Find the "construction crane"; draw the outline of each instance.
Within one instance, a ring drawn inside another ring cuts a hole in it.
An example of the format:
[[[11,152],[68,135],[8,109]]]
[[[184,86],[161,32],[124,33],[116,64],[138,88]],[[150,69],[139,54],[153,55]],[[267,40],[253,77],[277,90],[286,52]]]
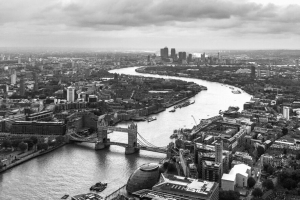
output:
[[[191,115],[195,123],[196,126],[197,124],[197,123],[193,115]]]

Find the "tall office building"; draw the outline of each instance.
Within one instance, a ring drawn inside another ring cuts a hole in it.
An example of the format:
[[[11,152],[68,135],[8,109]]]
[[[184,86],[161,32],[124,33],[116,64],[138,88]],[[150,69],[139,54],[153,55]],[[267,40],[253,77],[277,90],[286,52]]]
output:
[[[255,66],[253,64],[251,67],[251,78],[255,78]]]
[[[35,92],[38,91],[38,76],[36,72],[33,73],[34,85],[34,90]]]
[[[161,58],[164,58],[164,49],[160,49],[160,54]]]
[[[288,120],[289,120],[289,112],[290,108],[286,106],[284,106],[283,109],[283,117]]]
[[[297,69],[299,66],[299,59],[297,59],[295,61]]]
[[[178,54],[180,62],[182,59],[183,61],[183,52],[179,52]]]
[[[261,71],[259,66],[257,66],[257,77],[261,77]]]
[[[18,57],[18,64],[21,64],[21,57]]]
[[[164,57],[167,58],[169,57],[168,47],[165,47],[164,50]]]
[[[220,183],[222,175],[221,176],[222,163],[215,162],[211,161],[205,161],[203,162],[202,171],[202,179],[206,180]]]
[[[20,80],[20,95],[23,96],[25,95],[25,84],[24,75],[21,75]]]
[[[11,84],[14,85],[16,84],[16,75],[17,77],[16,72],[13,68],[11,76]]]
[[[172,48],[171,51],[171,56],[174,60],[176,56],[176,52],[175,48]]]
[[[202,55],[201,53],[201,61],[205,61],[205,58],[206,56],[204,52]]]
[[[183,53],[182,57],[183,55],[183,60],[186,60],[187,58],[186,52],[181,52]]]
[[[70,87],[67,88],[67,101],[70,102],[74,102],[75,100],[75,87],[70,86]]]
[[[192,54],[189,54],[188,57],[188,62],[192,62]]]
[[[215,144],[215,161],[216,163],[220,163],[221,165],[220,174],[221,172],[221,176],[222,178],[223,170],[223,142],[221,138],[219,138],[221,137],[217,138],[217,142]]]

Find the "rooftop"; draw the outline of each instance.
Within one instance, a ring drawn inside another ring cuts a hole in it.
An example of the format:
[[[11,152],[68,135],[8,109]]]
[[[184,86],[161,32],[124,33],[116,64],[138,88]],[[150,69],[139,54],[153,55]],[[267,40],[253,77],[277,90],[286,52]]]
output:
[[[247,171],[252,169],[251,168],[251,167],[245,164],[239,164],[235,165],[230,171],[229,174],[225,174],[225,172],[222,177],[222,180],[234,181],[236,178],[236,174],[240,174],[244,176],[248,176],[248,175]]]
[[[203,180],[188,178],[180,176],[173,175],[167,174],[161,174],[161,177],[160,182],[153,187],[153,190],[156,190],[175,193],[180,193],[184,195],[182,196],[190,196],[188,195],[196,196],[209,197],[216,188],[217,186],[218,188],[218,183]]]

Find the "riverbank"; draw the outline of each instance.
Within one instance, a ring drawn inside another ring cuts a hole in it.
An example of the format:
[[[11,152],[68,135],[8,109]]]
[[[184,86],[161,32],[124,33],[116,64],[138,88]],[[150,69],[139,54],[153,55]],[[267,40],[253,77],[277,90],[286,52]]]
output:
[[[6,171],[7,170],[19,165],[32,159],[37,157],[51,152],[65,145],[67,143],[63,143],[63,144],[57,146],[50,149],[44,151],[40,150],[32,153],[33,154],[30,154],[19,160],[17,160],[9,165],[4,167],[0,171],[0,173],[2,173]]]
[[[161,71],[153,71],[155,70],[150,71],[144,70],[148,68],[148,66],[144,66],[146,67],[140,67],[136,69],[135,68],[135,72],[142,74],[157,75],[164,76],[168,76],[182,78],[186,78],[202,80],[212,82],[218,83],[237,88],[242,91],[243,91],[248,94],[253,96],[256,94],[248,88],[243,87],[241,84],[237,83],[231,84],[226,82],[220,81],[224,79],[220,78],[216,79],[209,76],[205,76],[205,78],[202,78],[191,76],[191,74],[187,74],[179,75],[177,73],[169,72],[172,74],[170,74],[167,72],[162,73]]]

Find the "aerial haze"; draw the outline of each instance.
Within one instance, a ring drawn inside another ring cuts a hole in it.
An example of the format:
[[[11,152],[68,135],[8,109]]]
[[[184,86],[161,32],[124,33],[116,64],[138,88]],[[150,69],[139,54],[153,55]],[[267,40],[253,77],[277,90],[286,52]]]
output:
[[[49,1],[29,0],[18,1],[14,0],[7,1],[1,0],[0,15],[0,47],[54,47],[99,48],[132,50],[136,49],[147,50],[153,50],[162,45],[188,49],[299,49],[300,43],[300,2],[296,0],[289,0],[285,1],[275,0],[193,0],[186,1],[180,0],[121,0],[98,1],[86,0],[82,1],[76,0],[53,0]]]

